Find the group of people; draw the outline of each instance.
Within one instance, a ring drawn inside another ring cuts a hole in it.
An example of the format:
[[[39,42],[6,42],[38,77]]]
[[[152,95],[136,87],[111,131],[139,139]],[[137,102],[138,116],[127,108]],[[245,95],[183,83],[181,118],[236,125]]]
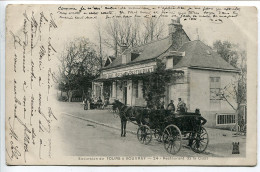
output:
[[[187,110],[186,104],[180,99],[182,98],[178,98],[177,111],[178,112],[186,112]],[[173,112],[175,112],[176,109],[175,108],[174,101],[172,100],[170,100],[170,102],[167,107],[167,110],[169,110]]]
[[[96,109],[96,108],[100,109],[103,108],[107,101],[105,99],[105,103],[104,104],[101,98],[102,97],[99,97],[96,101],[92,98],[89,99],[85,98],[83,102],[84,106],[84,110],[92,109]]]
[[[108,105],[109,104],[109,100],[107,99],[105,99],[104,104],[101,98],[100,96],[95,102],[93,98],[89,99],[85,98],[83,102],[84,106],[84,110],[93,109],[101,109]],[[185,103],[183,102],[181,98],[178,98],[177,110],[176,110],[173,99],[172,101],[171,99],[166,109],[171,111],[174,112],[187,112],[187,108]],[[161,103],[159,107],[156,108],[158,109],[165,109],[163,100]]]

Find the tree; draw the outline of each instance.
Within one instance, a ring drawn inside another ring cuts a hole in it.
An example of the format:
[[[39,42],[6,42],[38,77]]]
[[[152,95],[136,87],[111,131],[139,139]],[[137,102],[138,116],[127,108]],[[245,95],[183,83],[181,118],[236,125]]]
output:
[[[100,64],[100,60],[97,54],[95,49],[95,45],[91,43],[88,39],[84,38],[78,38],[68,44],[65,48],[59,59],[60,60],[59,73],[60,74],[59,81],[59,89],[67,93],[68,100],[71,101],[72,95],[74,90],[80,90],[83,96],[91,87],[91,83],[94,78],[99,74]]]
[[[236,82],[235,80],[231,85],[237,85],[236,89],[237,95],[235,98],[238,103],[246,103],[246,94],[247,70],[246,55],[246,51],[240,48],[241,47],[237,44],[233,44],[227,41],[221,42],[223,41],[218,40],[213,43],[213,49],[226,61],[233,66],[239,70],[239,74],[236,78]]]
[[[142,24],[144,25],[143,40],[142,42],[145,43],[151,42],[151,41],[160,39],[164,34],[163,34],[166,27],[165,26],[164,22],[161,19],[160,21],[160,17],[154,18],[153,16],[152,18],[145,19],[147,20]]]
[[[133,21],[137,21],[136,20],[126,19],[110,19],[112,20],[108,20],[105,28],[106,32],[106,39],[104,39],[104,42],[108,47],[113,49],[115,57],[117,57],[119,50],[120,46],[125,45],[128,47],[134,45],[136,40],[136,36],[138,28]]]
[[[237,76],[236,80],[229,82],[231,83],[225,86],[225,87],[221,89],[217,95],[218,97],[219,95],[220,99],[228,103],[232,108],[235,112],[236,116],[236,122],[235,120],[236,125],[235,128],[238,133],[239,129],[238,126],[240,126],[244,125],[245,119],[243,119],[243,115],[240,111],[241,104],[246,103],[246,88],[247,90],[246,83],[247,82],[244,82],[243,74],[242,76],[241,74]],[[236,104],[232,104],[232,100],[235,100]]]
[[[99,21],[97,26],[96,26],[98,33],[99,47],[99,52],[100,66],[102,69],[103,65],[103,55],[102,40],[102,33],[101,35],[102,31]]]
[[[222,100],[227,102],[236,112],[237,117],[236,120],[236,131],[238,131],[238,125],[239,125],[244,122],[242,116],[239,112],[240,106],[242,104],[246,104],[247,98],[247,72],[246,55],[246,51],[241,49],[239,45],[233,44],[227,41],[223,42],[219,40],[214,42],[213,47],[221,57],[225,60],[230,64],[238,69],[239,69],[239,74],[237,75],[235,80],[230,82],[230,84],[229,84],[223,88],[222,88],[218,94]],[[232,104],[230,100],[235,100],[235,101],[237,105]]]
[[[220,56],[226,61],[230,64],[235,67],[237,67],[238,57],[238,53],[235,49],[237,46],[233,44],[232,45],[229,41],[225,41],[223,42],[219,40],[218,40],[213,43],[213,49],[215,49]]]
[[[116,58],[119,53],[119,49],[122,45],[126,45],[128,47],[133,47],[148,43],[154,40],[158,40],[164,36],[164,24],[162,20],[158,17],[159,18],[149,18],[145,20],[137,19],[138,18],[126,19],[112,19],[108,20],[105,29],[106,37],[104,40],[105,45],[113,49]]]

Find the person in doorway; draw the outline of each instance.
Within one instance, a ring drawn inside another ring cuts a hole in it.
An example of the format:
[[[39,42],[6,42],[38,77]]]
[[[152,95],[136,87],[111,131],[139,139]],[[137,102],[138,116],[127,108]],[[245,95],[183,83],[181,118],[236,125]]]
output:
[[[109,102],[109,98],[105,98],[104,103],[102,107],[102,109],[103,109],[108,106]]]
[[[182,98],[178,98],[177,111],[178,112],[186,112],[187,111],[186,104],[180,99]]]
[[[88,101],[86,97],[83,102],[84,108],[84,110],[88,110]]]
[[[167,107],[167,110],[170,110],[171,112],[175,112],[175,107],[174,102],[175,101],[171,100]]]
[[[100,96],[97,101],[97,105],[99,109],[102,107],[102,100]]]
[[[158,106],[157,109],[165,109],[164,104],[164,100],[165,99],[161,98]]]
[[[95,108],[94,105],[95,105],[94,100],[92,97],[90,100],[90,109],[94,109]]]

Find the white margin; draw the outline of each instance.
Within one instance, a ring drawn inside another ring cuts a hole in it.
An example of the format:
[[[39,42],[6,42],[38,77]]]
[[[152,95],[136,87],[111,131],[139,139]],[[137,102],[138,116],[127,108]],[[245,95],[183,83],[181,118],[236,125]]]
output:
[[[130,5],[184,5],[215,6],[255,6],[260,10],[260,5],[259,1],[122,1],[57,1],[0,1],[0,79],[0,106],[1,118],[0,129],[1,133],[0,142],[1,146],[0,157],[1,164],[0,165],[0,172],[10,172],[8,171],[17,172],[46,172],[44,171],[52,172],[56,171],[67,172],[78,171],[76,172],[89,171],[93,171],[97,172],[102,171],[113,172],[122,171],[126,172],[134,170],[135,171],[144,171],[155,172],[163,170],[172,170],[177,172],[184,171],[200,172],[204,171],[217,172],[221,170],[223,172],[232,170],[237,172],[246,171],[260,171],[259,163],[260,155],[258,150],[257,158],[258,159],[256,167],[190,167],[181,166],[163,167],[147,167],[143,166],[139,167],[108,167],[78,166],[6,166],[5,161],[5,9],[8,4],[97,4]],[[259,121],[258,124],[257,134],[258,138],[258,149],[259,151],[260,146]],[[259,97],[260,96],[259,89],[257,89],[258,93],[257,101],[259,102]],[[260,84],[259,79],[260,79],[258,70],[258,85]],[[259,34],[259,25],[258,28],[258,42],[260,37]],[[260,16],[258,10],[258,26]],[[258,52],[259,52],[260,48],[258,43]],[[258,67],[260,62],[258,57]],[[259,111],[257,117],[260,118]],[[258,104],[257,109],[259,109],[259,103]]]

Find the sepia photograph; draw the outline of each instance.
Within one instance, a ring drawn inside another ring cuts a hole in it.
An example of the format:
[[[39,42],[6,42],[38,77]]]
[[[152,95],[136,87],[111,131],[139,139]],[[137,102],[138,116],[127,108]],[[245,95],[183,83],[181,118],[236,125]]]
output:
[[[256,126],[257,38],[257,11],[256,7],[214,6],[157,6],[81,5],[37,5],[7,5],[6,12],[6,109],[5,119],[6,147],[6,165],[235,165],[252,166],[256,165]]]

